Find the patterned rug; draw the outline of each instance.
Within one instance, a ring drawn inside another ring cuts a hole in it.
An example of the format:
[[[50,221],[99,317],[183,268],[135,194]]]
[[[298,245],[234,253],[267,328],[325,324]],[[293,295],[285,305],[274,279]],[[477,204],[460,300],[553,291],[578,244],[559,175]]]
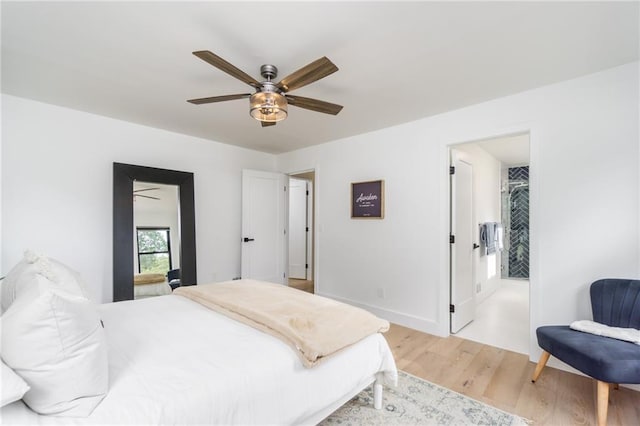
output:
[[[322,422],[322,426],[335,425],[347,426],[352,425],[490,425],[501,426],[530,424],[527,420],[500,410],[445,388],[436,385],[399,370],[398,387],[385,386],[383,394],[383,405],[381,410],[374,410],[373,405],[373,391],[371,386],[363,391]]]

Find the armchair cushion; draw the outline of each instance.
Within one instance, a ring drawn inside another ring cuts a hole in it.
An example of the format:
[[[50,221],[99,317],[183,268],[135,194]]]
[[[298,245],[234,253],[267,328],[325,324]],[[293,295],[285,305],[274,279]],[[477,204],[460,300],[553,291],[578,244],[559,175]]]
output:
[[[632,343],[573,330],[566,326],[542,326],[536,330],[539,346],[554,356],[585,374],[598,380],[610,383],[640,383],[640,346]]]

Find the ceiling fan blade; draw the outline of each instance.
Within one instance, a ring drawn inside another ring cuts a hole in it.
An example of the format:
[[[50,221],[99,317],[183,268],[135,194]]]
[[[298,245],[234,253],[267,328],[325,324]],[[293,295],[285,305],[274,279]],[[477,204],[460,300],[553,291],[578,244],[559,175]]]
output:
[[[260,83],[252,77],[228,62],[211,52],[206,50],[204,51],[196,51],[192,53],[201,59],[217,68],[242,81],[256,88],[260,88]]]
[[[158,190],[161,188],[155,187],[153,188],[148,188],[138,189],[133,191],[134,193],[153,190]]]
[[[268,122],[262,121],[261,124],[262,127],[275,126],[276,124],[276,122]]]
[[[284,92],[287,92],[302,87],[338,71],[338,67],[327,58],[323,57],[303,67],[291,74],[281,80],[276,86]]]
[[[240,99],[245,98],[249,98],[252,94],[237,94],[233,95],[227,95],[210,97],[194,99],[187,100],[187,102],[198,105],[226,101]]]
[[[149,196],[138,194],[134,194],[134,197],[140,197],[156,200],[160,200],[160,198],[156,197]]]
[[[298,107],[318,112],[329,114],[336,115],[342,110],[343,106],[315,99],[297,96],[285,95],[286,98],[289,104]]]

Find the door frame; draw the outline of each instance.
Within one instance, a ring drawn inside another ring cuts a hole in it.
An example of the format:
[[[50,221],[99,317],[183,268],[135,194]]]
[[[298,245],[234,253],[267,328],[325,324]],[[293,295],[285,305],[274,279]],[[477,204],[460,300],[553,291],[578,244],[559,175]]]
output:
[[[450,151],[458,145],[481,142],[487,140],[524,134],[529,134],[529,182],[530,198],[529,221],[530,228],[529,289],[529,358],[536,361],[540,353],[535,336],[535,327],[538,322],[538,310],[541,305],[539,299],[539,260],[538,221],[539,215],[538,211],[539,187],[538,171],[539,145],[537,141],[538,134],[535,129],[535,122],[525,122],[476,137],[452,140],[441,145],[440,153],[442,168],[442,179],[446,181],[447,190],[441,199],[443,207],[441,211],[443,215],[442,219],[448,222],[451,214],[449,169],[450,157]],[[441,328],[443,335],[451,335],[450,331],[451,323],[449,312],[450,294],[451,266],[449,236],[449,226],[441,222],[443,231],[441,248],[446,262],[442,265],[441,274],[447,278],[442,284],[442,291],[439,301],[442,310],[438,316],[443,322],[447,329]]]
[[[287,175],[288,181],[288,218],[287,222],[288,248],[288,258],[291,262],[291,238],[292,236],[291,221],[292,179],[299,181],[304,183],[304,189],[306,193],[304,196],[304,222],[307,229],[304,235],[304,256],[305,258],[304,278],[296,278],[307,280],[311,279],[310,274],[313,262],[311,245],[313,241],[313,227],[310,219],[312,216],[312,180],[306,177],[302,177],[294,175]],[[291,279],[291,264],[288,264],[288,278]]]
[[[307,191],[309,192],[307,198],[307,224],[310,230],[311,231],[307,234],[306,255],[307,260],[309,264],[306,270],[306,280],[313,280],[314,266],[314,261],[313,256],[314,250],[313,245],[315,240],[313,235],[315,227],[314,218],[314,213],[313,209],[314,205],[314,197],[315,197],[313,181],[307,181]],[[315,173],[314,178],[315,180]]]
[[[310,190],[312,209],[310,213],[312,218],[312,223],[310,235],[312,240],[311,245],[312,254],[311,259],[311,273],[314,286],[314,293],[319,295],[320,289],[319,256],[320,252],[319,237],[320,223],[319,180],[319,168],[316,166],[310,168],[287,172],[284,173],[289,177],[297,177],[302,174],[313,173],[314,177],[310,181]],[[287,210],[286,215],[287,233],[289,232],[288,227],[289,204],[287,198]],[[288,256],[288,237],[287,239],[287,247],[286,268],[289,269]]]

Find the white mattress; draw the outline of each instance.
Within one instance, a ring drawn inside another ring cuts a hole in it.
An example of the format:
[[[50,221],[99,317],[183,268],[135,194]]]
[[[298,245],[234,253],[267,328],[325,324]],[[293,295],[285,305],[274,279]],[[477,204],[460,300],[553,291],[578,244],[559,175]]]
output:
[[[138,299],[155,296],[167,295],[172,293],[171,287],[167,281],[163,281],[165,282],[158,283],[139,285],[134,285],[134,299]]]
[[[372,381],[376,373],[382,372],[389,383],[394,382],[397,374],[392,355],[384,337],[379,334],[370,336],[311,369],[305,368],[294,351],[279,340],[225,317],[180,296],[169,295],[146,299],[101,305],[100,309],[109,345],[110,390],[107,396],[88,418],[78,419],[37,415],[19,401],[0,409],[0,418],[3,424],[297,424],[319,420]]]

